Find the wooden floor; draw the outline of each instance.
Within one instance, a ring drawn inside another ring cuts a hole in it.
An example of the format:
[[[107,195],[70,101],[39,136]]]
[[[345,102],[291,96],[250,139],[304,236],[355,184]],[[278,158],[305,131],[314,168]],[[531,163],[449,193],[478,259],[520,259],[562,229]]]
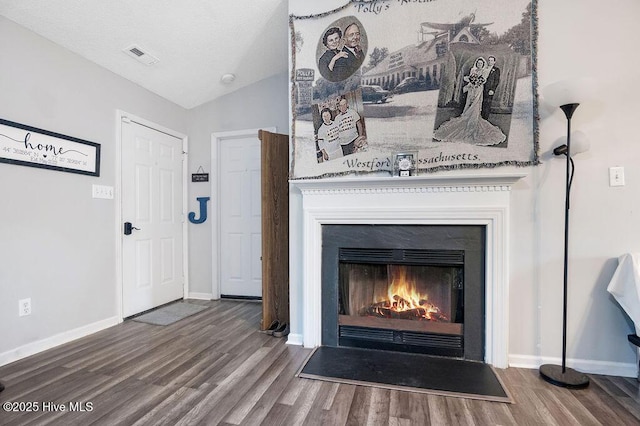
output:
[[[301,379],[294,376],[310,351],[298,346],[287,346],[283,338],[275,338],[258,332],[262,306],[256,303],[227,301],[195,302],[212,306],[203,312],[169,326],[155,326],[131,321],[0,368],[0,379],[7,387],[0,395],[0,402],[33,411],[17,413],[0,410],[0,425],[91,425],[193,425],[197,424],[272,425],[320,424],[327,425],[387,425],[640,425],[640,390],[636,379],[591,375],[591,385],[585,390],[571,391],[549,385],[540,379],[537,370],[509,368],[498,372],[515,400],[515,404],[479,401]]]

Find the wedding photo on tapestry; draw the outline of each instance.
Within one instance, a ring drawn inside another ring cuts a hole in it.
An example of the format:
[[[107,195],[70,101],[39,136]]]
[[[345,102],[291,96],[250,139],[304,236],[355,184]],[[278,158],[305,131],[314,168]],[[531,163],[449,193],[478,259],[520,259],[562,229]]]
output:
[[[422,2],[400,0],[352,1],[340,8],[315,15],[289,17],[292,49],[291,96],[293,104],[292,136],[294,155],[290,174],[292,178],[313,178],[363,173],[385,172],[398,177],[396,152],[412,152],[414,167],[409,175],[451,169],[538,164],[537,87],[535,70],[536,0],[434,0]]]

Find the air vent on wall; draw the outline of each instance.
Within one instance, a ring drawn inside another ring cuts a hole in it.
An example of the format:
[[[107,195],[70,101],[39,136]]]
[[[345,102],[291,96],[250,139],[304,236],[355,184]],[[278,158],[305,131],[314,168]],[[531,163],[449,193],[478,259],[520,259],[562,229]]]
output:
[[[160,61],[159,59],[147,53],[140,47],[135,45],[132,45],[122,50],[125,52],[125,53],[146,65],[152,65]]]

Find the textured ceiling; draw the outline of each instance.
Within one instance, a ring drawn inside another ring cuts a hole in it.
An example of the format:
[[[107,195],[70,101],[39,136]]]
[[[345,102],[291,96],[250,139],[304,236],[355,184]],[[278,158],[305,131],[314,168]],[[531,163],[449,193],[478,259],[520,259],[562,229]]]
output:
[[[193,108],[234,90],[279,73],[287,72],[288,16],[287,0],[44,0],[0,0],[0,14],[81,56],[187,109]],[[160,60],[156,65],[148,66],[140,63],[122,51],[133,44]],[[226,73],[236,74],[236,80],[228,85],[221,83],[221,76]]]

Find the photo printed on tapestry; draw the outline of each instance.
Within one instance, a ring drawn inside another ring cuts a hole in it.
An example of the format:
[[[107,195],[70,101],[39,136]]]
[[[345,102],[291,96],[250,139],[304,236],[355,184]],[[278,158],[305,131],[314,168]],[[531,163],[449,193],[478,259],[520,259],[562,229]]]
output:
[[[536,0],[436,0],[424,1],[390,0],[362,1],[354,0],[337,9],[314,15],[290,17],[292,56],[291,84],[293,160],[291,178],[308,178],[378,172],[393,174],[396,152],[416,152],[417,173],[438,170],[538,164],[537,89],[535,70]]]

